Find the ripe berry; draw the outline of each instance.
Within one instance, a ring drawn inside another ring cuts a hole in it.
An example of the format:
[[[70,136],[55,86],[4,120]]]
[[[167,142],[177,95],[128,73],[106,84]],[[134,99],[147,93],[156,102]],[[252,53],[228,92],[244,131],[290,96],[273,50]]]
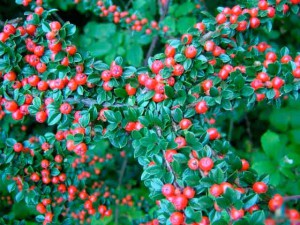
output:
[[[11,71],[9,72],[4,75],[4,79],[8,80],[9,81],[15,81],[17,77],[16,73],[13,71]]]
[[[177,151],[172,149],[170,149],[166,151],[165,154],[165,158],[167,162],[173,162],[174,158],[173,160],[173,155],[177,154]]]
[[[256,182],[255,184],[254,182],[252,189],[253,187],[253,191],[259,194],[266,193],[268,189],[268,186],[263,182]]]
[[[145,87],[149,89],[150,90],[154,90],[157,84],[157,81],[156,80],[152,78],[148,78],[145,82]]]
[[[14,151],[17,152],[21,152],[24,148],[22,144],[23,143],[15,143],[13,147]]]
[[[72,110],[72,106],[68,103],[63,103],[60,107],[60,112],[63,114],[70,114]]]
[[[165,96],[164,95],[159,93],[155,93],[153,97],[152,98],[153,101],[157,103],[162,102],[165,98]]]
[[[232,208],[230,212],[230,216],[232,220],[237,220],[241,219],[244,215],[244,210],[242,209],[238,210],[234,208]]]
[[[83,85],[86,84],[87,80],[87,78],[86,74],[82,73],[77,73],[74,78],[75,82],[79,85]]]
[[[197,54],[197,49],[193,46],[188,46],[185,50],[185,56],[188,58],[194,58]]]
[[[197,170],[199,167],[199,161],[197,159],[193,158],[189,159],[188,163],[188,167],[192,170]]]
[[[260,0],[258,3],[258,8],[261,10],[267,10],[268,8],[268,2],[265,0]]]
[[[214,196],[215,197],[217,197],[221,195],[222,193],[223,195],[223,190],[221,186],[217,184],[213,184],[210,188],[209,190],[210,194]]]
[[[176,52],[176,49],[173,47],[169,45],[169,46],[166,47],[165,52],[166,57],[174,57]]]
[[[180,212],[175,212],[173,213],[172,213],[170,217],[170,221],[172,225],[182,225],[184,222],[184,214]]]
[[[210,221],[208,217],[204,216],[202,216],[202,220],[196,225],[210,225]]]
[[[42,203],[38,203],[36,207],[36,209],[39,213],[43,214],[46,213],[46,208]]]
[[[285,81],[279,77],[274,77],[272,80],[272,87],[275,89],[279,89],[284,85]]]
[[[182,119],[179,124],[180,128],[183,130],[188,129],[192,124],[192,122],[188,119]]]
[[[214,42],[209,40],[208,42],[207,40],[204,46],[205,51],[210,52],[212,52],[213,51],[215,47],[215,43]]]
[[[241,170],[244,171],[248,170],[250,166],[248,161],[244,159],[242,159],[241,162],[242,162],[242,166]]]
[[[240,16],[238,15],[242,14],[242,10],[240,6],[238,5],[237,5],[233,7],[232,10],[232,14],[237,15],[235,16]]]
[[[136,91],[136,88],[132,87],[130,84],[126,84],[125,89],[128,95],[130,96],[135,95]]]
[[[177,64],[173,67],[174,71],[173,69],[173,73],[175,76],[179,76],[183,74],[184,73],[184,69],[183,65],[179,64]]]
[[[176,210],[181,210],[185,209],[188,203],[188,201],[187,197],[181,194],[177,195],[176,195],[173,200],[172,202]]]
[[[201,158],[199,161],[199,168],[204,171],[207,172],[208,172],[213,168],[214,164],[213,160],[212,159],[208,157],[203,157],[205,158]]]
[[[18,108],[18,104],[14,101],[6,101],[5,104],[5,109],[10,112],[13,112],[17,110]]]
[[[21,120],[23,117],[22,111],[20,109],[16,110],[16,111],[12,113],[12,118],[15,120]]]
[[[213,88],[213,81],[208,79],[209,80],[204,80],[201,85],[201,86],[205,92],[209,91],[212,86]]]
[[[185,146],[186,146],[186,142],[185,138],[184,138],[180,136],[175,138],[175,143],[177,143],[177,148],[181,148]]]
[[[294,69],[292,73],[295,78],[300,78],[300,67],[296,67],[298,68]]]
[[[163,62],[159,60],[155,60],[155,62],[154,60],[151,66],[151,70],[154,74],[158,74],[160,70],[164,68],[164,66]]]
[[[36,113],[36,117],[35,117],[37,122],[42,123],[44,123],[46,121],[47,117],[47,116],[46,112],[42,111],[40,111]]]
[[[110,81],[110,80],[112,76],[110,71],[108,70],[104,70],[101,74],[101,79],[104,81]]]
[[[195,190],[194,189],[190,187],[187,187],[183,189],[183,195],[189,199],[192,199],[195,195]]]
[[[125,127],[125,130],[129,132],[133,131],[135,128],[135,122],[128,122]]]
[[[123,72],[123,70],[121,66],[117,65],[113,65],[110,69],[111,74],[114,78],[118,78],[122,76]]]
[[[171,184],[167,184],[163,185],[162,189],[162,193],[165,197],[169,197],[174,195],[175,191],[175,187]]]
[[[190,34],[183,34],[181,38],[181,42],[185,43],[186,44],[190,44],[192,42],[193,38],[194,37]]]
[[[240,22],[239,22],[237,27],[236,30],[240,32],[242,32],[246,30],[247,29],[247,25],[248,25],[246,21],[242,21]]]
[[[210,128],[207,130],[208,136],[209,134],[209,139],[212,140],[214,140],[220,138],[220,134],[216,128]]]
[[[200,114],[204,114],[208,111],[208,107],[205,100],[203,100],[199,102],[195,105],[195,109],[196,113]]]
[[[58,21],[54,21],[49,24],[51,29],[51,30],[55,32],[60,30],[61,29],[61,25]]]
[[[256,17],[252,17],[250,20],[250,26],[253,30],[254,29],[260,26],[260,20]]]
[[[222,24],[226,22],[227,19],[225,14],[223,13],[219,13],[216,17],[216,21],[218,24]]]

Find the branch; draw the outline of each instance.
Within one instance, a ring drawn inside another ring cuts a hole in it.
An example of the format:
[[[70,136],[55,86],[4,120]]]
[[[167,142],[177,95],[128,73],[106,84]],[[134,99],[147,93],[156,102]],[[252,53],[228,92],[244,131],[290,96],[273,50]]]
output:
[[[118,181],[118,186],[117,188],[119,194],[120,192],[120,188],[122,184],[123,179],[127,165],[128,159],[126,155],[125,158],[122,164]],[[119,213],[119,204],[117,204],[115,212],[115,220],[114,224],[118,225]]]
[[[18,18],[14,18],[16,19],[9,20],[5,22],[0,20],[0,26],[4,26],[6,24],[16,24],[22,21],[24,19],[19,17]]]
[[[55,12],[52,12],[52,15],[63,25],[65,23],[63,19]]]
[[[283,197],[284,202],[285,201],[296,200],[300,199],[300,195],[293,195],[295,196],[291,196]]]
[[[174,177],[174,182],[173,182],[175,187],[181,189],[179,185],[176,181],[176,175],[172,168],[170,164],[166,159],[165,161],[168,171],[172,173]],[[160,127],[159,126],[155,126],[156,130],[157,133],[159,137],[162,137],[162,131]],[[165,152],[164,150],[164,154],[165,156]]]
[[[127,11],[129,7],[132,2],[132,0],[129,0],[126,5],[125,8]]]
[[[98,104],[97,100],[96,100],[89,98],[76,99],[74,98],[68,98],[65,100],[71,104],[78,104],[82,103],[87,106],[92,106]],[[99,105],[102,105],[100,106],[107,107],[112,107],[119,108],[123,107],[128,106],[127,104],[123,104],[111,103],[105,102]],[[135,109],[135,106],[131,106],[134,107]]]
[[[164,19],[168,12],[170,3],[171,0],[167,0],[165,6],[162,5],[159,0],[158,1],[158,3],[160,7],[160,15],[161,13],[158,24],[160,24],[163,19]],[[159,39],[159,35],[156,35],[152,40],[151,44],[148,51],[146,55],[146,57],[144,61],[144,65],[147,65],[147,61],[150,56],[152,55],[155,48]]]

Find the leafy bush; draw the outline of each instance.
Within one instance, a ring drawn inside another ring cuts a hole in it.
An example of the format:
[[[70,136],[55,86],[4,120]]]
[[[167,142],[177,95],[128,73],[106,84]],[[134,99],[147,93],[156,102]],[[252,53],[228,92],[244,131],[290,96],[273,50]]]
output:
[[[38,224],[202,224],[222,225],[273,224],[298,224],[300,219],[297,203],[299,186],[299,106],[297,102],[300,85],[300,57],[297,53],[297,41],[288,49],[283,41],[275,41],[273,36],[281,32],[280,27],[272,31],[273,17],[279,24],[288,17],[291,22],[298,18],[299,0],[264,1],[239,1],[239,5],[218,8],[216,17],[211,15],[211,4],[200,1],[136,1],[115,5],[110,1],[46,1],[16,0],[17,4],[27,7],[26,18],[16,18],[3,24],[3,30],[0,34],[1,117],[0,162],[1,224],[33,224],[34,219]],[[74,15],[70,17],[81,24],[79,28],[64,19],[69,12]],[[254,135],[249,117],[253,121],[260,121]],[[270,110],[274,106],[288,105],[282,108]],[[55,11],[54,6],[65,12]],[[284,31],[286,36],[292,31]],[[252,114],[247,112],[254,109]]]

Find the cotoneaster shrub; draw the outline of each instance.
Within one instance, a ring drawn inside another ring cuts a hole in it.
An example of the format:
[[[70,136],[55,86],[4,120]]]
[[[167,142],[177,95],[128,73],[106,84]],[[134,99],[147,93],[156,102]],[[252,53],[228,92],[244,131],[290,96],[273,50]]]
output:
[[[23,5],[33,4],[34,11],[27,14],[25,20],[5,24],[0,36],[1,106],[1,119],[12,127],[1,131],[1,177],[9,192],[14,192],[16,202],[24,200],[27,205],[33,205],[38,213],[36,221],[43,224],[63,224],[90,223],[93,216],[101,221],[112,216],[113,197],[106,183],[105,170],[110,170],[110,159],[120,157],[127,161],[126,154],[133,155],[143,169],[141,179],[149,190],[150,198],[157,201],[158,206],[151,221],[146,224],[211,224],[215,225],[230,224],[299,224],[300,213],[294,208],[283,209],[283,204],[291,198],[277,193],[276,187],[269,185],[269,175],[259,175],[245,159],[239,158],[226,139],[226,134],[213,125],[219,116],[240,109],[253,109],[258,102],[279,105],[286,98],[297,99],[299,90],[300,68],[300,55],[291,55],[286,47],[277,52],[268,44],[260,40],[260,30],[272,30],[272,19],[275,15],[286,16],[299,11],[298,0],[267,1],[261,0],[251,7],[237,5],[231,8],[220,8],[219,14],[215,17],[204,11],[205,19],[197,23],[178,39],[171,39],[162,53],[149,58],[147,67],[135,67],[123,64],[122,58],[118,57],[108,65],[85,52],[80,52],[71,39],[77,29],[74,25],[51,20],[54,10],[47,10],[42,7],[43,1],[22,1]],[[116,151],[99,158],[98,150],[106,140],[114,147]],[[100,10],[115,13],[116,7],[110,6]],[[278,142],[270,140],[270,149],[276,149]],[[131,196],[121,202],[130,202]],[[165,1],[163,8],[168,6],[169,2]],[[1,222],[8,223],[5,216]],[[102,1],[98,1],[98,5],[102,6]]]

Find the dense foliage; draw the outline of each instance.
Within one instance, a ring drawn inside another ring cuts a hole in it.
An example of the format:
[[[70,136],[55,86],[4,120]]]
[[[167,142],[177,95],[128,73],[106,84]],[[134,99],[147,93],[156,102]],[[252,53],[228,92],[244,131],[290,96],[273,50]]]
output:
[[[300,216],[294,200],[299,197],[300,131],[298,98],[300,86],[300,56],[297,52],[299,40],[295,37],[292,43],[274,39],[274,34],[293,36],[293,30],[280,30],[298,20],[299,0],[239,1],[229,7],[219,7],[215,16],[210,4],[200,1],[140,0],[116,5],[109,1],[67,1],[17,0],[18,7],[28,10],[25,19],[21,17],[4,22],[0,38],[1,111],[0,170],[1,215],[0,224],[30,224],[36,222],[40,224],[189,224],[196,225],[299,224]],[[80,18],[70,17],[82,25],[77,30],[75,25],[64,21],[70,11]],[[292,21],[288,24],[280,25],[284,20]],[[82,18],[89,18],[85,25]],[[271,105],[284,108],[274,109]]]

